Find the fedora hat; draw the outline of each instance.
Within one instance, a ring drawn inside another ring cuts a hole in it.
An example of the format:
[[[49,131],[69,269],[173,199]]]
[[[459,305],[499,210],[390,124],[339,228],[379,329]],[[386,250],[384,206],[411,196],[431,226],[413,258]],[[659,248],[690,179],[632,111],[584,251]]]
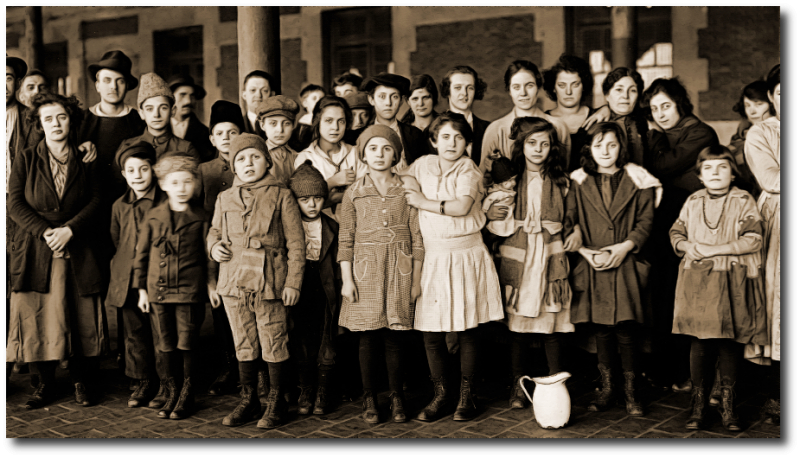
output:
[[[180,86],[191,86],[194,90],[195,99],[199,100],[203,99],[206,95],[206,91],[202,86],[195,84],[194,80],[191,76],[187,75],[176,75],[169,80],[168,85],[173,92]]]
[[[20,79],[24,77],[27,73],[28,67],[24,60],[16,57],[9,57],[7,53],[6,60],[7,66],[11,66],[14,71],[16,79]]]
[[[138,80],[131,75],[132,63],[129,57],[125,55],[121,50],[107,51],[102,57],[100,61],[94,64],[90,64],[88,67],[89,74],[92,81],[96,82],[97,74],[101,69],[109,69],[121,73],[126,79],[128,91],[135,89],[138,85]]]

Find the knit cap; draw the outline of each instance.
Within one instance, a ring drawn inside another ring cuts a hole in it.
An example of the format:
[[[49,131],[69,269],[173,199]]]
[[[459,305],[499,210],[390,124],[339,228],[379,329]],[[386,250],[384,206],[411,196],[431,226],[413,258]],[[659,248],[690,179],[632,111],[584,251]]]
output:
[[[174,105],[174,98],[173,93],[165,80],[155,73],[150,72],[141,76],[140,89],[139,87],[137,102],[138,107],[141,108],[143,103],[150,98],[161,96],[169,98]]]
[[[231,164],[233,164],[239,152],[249,148],[254,148],[263,153],[266,159],[268,165],[267,170],[271,169],[273,164],[271,155],[270,154],[265,141],[260,136],[247,133],[243,133],[231,139],[230,150]]]
[[[388,127],[380,124],[374,124],[367,127],[358,137],[356,145],[358,158],[363,161],[364,159],[364,151],[369,141],[370,140],[375,137],[381,137],[387,139],[395,151],[395,156],[393,160],[393,165],[398,164],[402,156],[403,146],[400,138],[395,131]]]
[[[297,199],[305,197],[328,197],[328,188],[327,183],[322,174],[315,168],[310,160],[307,160],[297,168],[289,180],[289,187]]]
[[[491,173],[492,180],[494,184],[500,184],[505,182],[519,174],[516,164],[506,157],[501,157],[493,161]]]
[[[277,95],[268,98],[264,101],[257,104],[254,108],[253,112],[257,114],[259,120],[266,117],[273,116],[283,116],[293,122],[299,112],[299,105],[291,98],[281,95]]]
[[[135,157],[140,159],[149,161],[152,166],[156,163],[156,153],[153,145],[148,142],[140,141],[129,145],[124,149],[123,149],[116,154],[116,162],[120,169],[124,170],[126,160],[131,157]]]

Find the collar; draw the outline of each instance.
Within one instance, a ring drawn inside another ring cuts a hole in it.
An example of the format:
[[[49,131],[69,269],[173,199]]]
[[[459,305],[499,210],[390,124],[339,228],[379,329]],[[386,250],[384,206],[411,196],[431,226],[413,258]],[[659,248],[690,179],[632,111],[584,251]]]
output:
[[[279,145],[277,145],[269,139],[267,139],[266,142],[268,150],[271,152],[275,150],[286,150],[287,144]]]
[[[144,132],[140,138],[141,140],[151,144],[157,146],[163,145],[170,141],[173,137],[172,133],[169,129],[162,135],[158,137],[154,137],[147,127],[146,127]]]
[[[149,215],[149,219],[154,219],[164,224],[168,225],[172,233],[176,233],[182,228],[187,225],[199,221],[206,221],[205,211],[201,207],[197,207],[190,202],[186,211],[182,212],[184,216],[181,220],[181,225],[173,228],[172,211],[169,206],[169,202],[168,198],[161,203],[150,210],[147,214]]]
[[[238,176],[235,176],[234,181],[232,187],[236,188],[239,187],[247,189],[252,191],[263,187],[274,186],[286,187],[285,184],[276,178],[268,171],[266,171],[265,176],[259,180],[255,182],[249,183],[245,183],[240,180]]]
[[[115,115],[109,114],[102,112],[100,106],[99,102],[88,110],[93,114],[99,117],[110,117],[108,118],[117,117],[123,117],[128,115],[131,111],[135,111],[135,108],[129,105],[125,104],[123,109],[120,113]]]
[[[246,115],[247,117],[254,129],[256,127],[258,115],[247,110]]]
[[[700,123],[699,119],[695,116],[690,114],[683,117],[678,122],[675,126],[671,128],[666,130],[665,132],[679,132],[685,128],[690,127],[699,123]]]
[[[439,159],[439,156],[431,154],[432,155],[426,155],[427,159],[427,166],[429,171],[435,175],[443,177],[450,175],[461,169],[465,162],[466,161],[471,161],[471,158],[466,154],[457,160],[448,170],[444,171],[441,170]]]
[[[373,196],[378,197],[382,197],[368,172],[362,177],[354,182],[351,186],[353,197],[354,198]],[[393,185],[388,188],[386,196],[393,196],[398,195],[402,196],[403,183],[399,176],[395,175]],[[402,189],[399,193],[395,190],[398,188]]]
[[[173,126],[188,125],[191,119],[191,116],[187,116],[183,121],[179,121],[177,120],[173,117],[170,118],[170,121]]]
[[[513,116],[511,119],[512,121],[517,118],[522,117],[537,117],[541,118],[546,119],[546,114],[538,107],[533,107],[533,115],[522,115],[518,112],[518,108],[515,106],[509,114]]]
[[[157,185],[156,185],[155,180],[151,185],[150,189],[142,197],[137,199],[135,192],[129,188],[123,197],[123,202],[129,204],[133,204],[141,200],[147,199],[148,200],[155,201],[155,197]]]
[[[386,126],[397,132],[399,131],[399,126],[397,118],[396,119],[396,116],[391,125]],[[377,124],[381,124],[376,117],[375,120],[374,124],[377,125]]]

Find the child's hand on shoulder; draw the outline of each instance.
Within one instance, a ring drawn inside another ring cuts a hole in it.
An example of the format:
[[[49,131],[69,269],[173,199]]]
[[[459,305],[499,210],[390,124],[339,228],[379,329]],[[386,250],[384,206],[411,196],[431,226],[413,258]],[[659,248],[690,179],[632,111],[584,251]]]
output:
[[[410,189],[406,188],[404,192],[405,197],[407,201],[408,205],[419,209],[423,204],[426,200],[423,194],[419,190],[415,189]]]
[[[356,286],[353,281],[343,281],[341,293],[342,297],[346,299],[351,303],[355,303],[358,302],[358,294]]]
[[[285,287],[282,294],[282,299],[285,306],[292,306],[296,305],[299,299],[300,295],[300,291],[296,289],[289,287]]]
[[[412,176],[400,176],[401,180],[403,183],[403,188],[408,190],[412,190],[421,191],[421,188],[417,180]]]
[[[211,256],[216,262],[221,263],[230,261],[232,258],[232,252],[227,248],[223,242],[219,242],[214,245],[211,252]]]

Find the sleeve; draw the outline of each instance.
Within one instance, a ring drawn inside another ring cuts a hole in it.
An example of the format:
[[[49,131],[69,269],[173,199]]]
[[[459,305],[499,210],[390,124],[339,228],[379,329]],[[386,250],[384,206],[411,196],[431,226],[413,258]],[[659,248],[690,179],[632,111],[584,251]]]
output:
[[[46,230],[50,227],[50,223],[39,215],[28,203],[25,197],[25,189],[27,178],[27,164],[30,159],[30,149],[24,153],[17,156],[13,163],[8,184],[8,211],[12,220],[19,225],[21,229],[32,234],[37,238],[41,238]]]
[[[96,217],[100,208],[101,200],[101,192],[99,176],[95,173],[97,161],[93,161],[90,163],[83,163],[79,166],[83,167],[86,174],[88,189],[87,190],[90,194],[90,199],[87,205],[82,208],[74,217],[65,223],[72,231],[74,236],[86,231],[90,231],[96,229]]]
[[[678,243],[688,240],[688,233],[687,224],[691,221],[691,217],[689,209],[689,201],[687,200],[680,212],[678,219],[673,224],[669,232],[671,244],[678,257],[683,257],[685,253],[678,249]]]
[[[478,169],[474,167],[474,163],[470,160],[469,164],[473,167],[460,171],[455,178],[455,193],[457,199],[465,196],[471,197],[475,202],[480,202],[483,194],[481,188],[482,176]]]
[[[412,256],[414,260],[420,261],[424,261],[424,254],[425,254],[423,242],[423,238],[421,232],[419,220],[419,210],[413,207],[410,207],[409,226],[411,231],[412,247]]]
[[[715,132],[711,128],[704,125],[687,128],[687,132],[679,140],[674,147],[670,147],[665,134],[658,132],[653,135],[654,145],[655,150],[652,159],[651,172],[658,177],[668,177],[681,174],[692,167],[696,162],[699,152],[704,148],[718,142]]]
[[[218,194],[215,204],[211,225],[208,231],[208,234],[206,238],[206,247],[209,257],[214,246],[221,241],[222,233],[222,214],[220,197]]]
[[[198,151],[190,141],[187,150],[187,154],[192,156],[194,158],[199,162],[202,160],[201,154]]]
[[[134,280],[132,287],[139,289],[147,289],[147,279],[149,256],[151,233],[151,227],[145,215],[145,220],[142,228],[139,237],[135,250],[134,263]]]
[[[564,237],[569,236],[579,224],[578,211],[578,190],[579,186],[572,180],[566,195],[565,204],[565,213],[563,225],[563,233]]]
[[[500,146],[498,136],[498,128],[495,121],[488,126],[485,132],[481,149],[481,158],[479,167],[482,174],[490,170],[491,170],[489,155],[495,150],[500,149]]]
[[[409,176],[414,177],[418,181],[420,180],[417,176],[419,166],[425,159],[421,157],[416,160],[402,171],[397,172],[398,175],[403,176]]]
[[[770,146],[765,134],[765,130],[760,126],[754,126],[748,133],[745,143],[745,158],[760,187],[764,190],[771,193],[780,193],[780,186],[781,182],[780,171],[780,165],[775,158],[779,156],[779,150],[776,155]]]
[[[339,219],[339,247],[338,251],[337,262],[347,261],[352,262],[354,255],[354,246],[355,234],[357,223],[357,216],[355,207],[352,198],[352,187],[348,187],[344,195],[338,210],[337,215]]]
[[[737,234],[739,239],[728,244],[726,251],[734,255],[741,255],[748,254],[759,251],[762,247],[762,222],[756,203],[752,197],[745,195],[745,201],[743,205],[737,222],[738,228]]]
[[[119,223],[121,210],[120,209],[120,201],[115,202],[112,208],[112,213],[110,229],[111,238],[115,249],[118,249],[119,245],[120,225]]]
[[[299,207],[290,190],[280,189],[281,203],[281,215],[288,254],[288,267],[287,276],[283,287],[289,287],[299,291],[302,286],[306,257],[305,246],[305,236]]]
[[[655,209],[654,203],[655,201],[655,188],[646,188],[648,189],[638,190],[639,196],[636,200],[635,217],[634,226],[626,238],[635,244],[634,253],[638,253],[644,245],[648,238],[652,229]]]
[[[210,258],[210,251],[206,245],[205,249],[206,267],[206,283],[211,284],[216,282],[218,275],[218,264]],[[203,224],[203,237],[206,238],[208,234],[210,229],[210,225],[206,219]]]

